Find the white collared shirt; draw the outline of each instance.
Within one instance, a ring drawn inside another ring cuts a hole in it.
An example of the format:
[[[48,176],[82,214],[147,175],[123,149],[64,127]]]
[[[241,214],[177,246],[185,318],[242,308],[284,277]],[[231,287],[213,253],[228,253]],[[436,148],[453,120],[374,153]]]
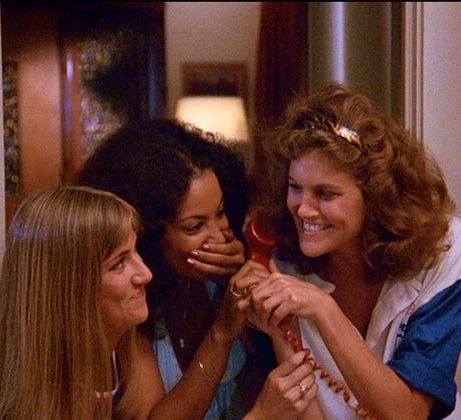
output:
[[[459,386],[461,382],[461,370],[458,364],[461,341],[461,221],[455,217],[451,222],[449,231],[451,247],[436,266],[407,281],[387,281],[384,285],[372,314],[366,337],[366,343],[373,352],[393,369],[409,384],[435,398],[435,418],[441,418],[451,411],[450,419],[461,419],[461,398],[456,389],[455,376]],[[299,323],[303,345],[310,348],[316,361],[337,381],[344,384],[344,379],[314,324],[308,320],[300,319]],[[320,378],[320,371],[316,371],[319,388],[318,398],[328,419],[355,419],[359,417],[345,403],[341,392],[335,393],[325,380]],[[296,276],[315,284],[328,293],[332,293],[335,288],[334,284],[324,281],[314,274],[304,276]],[[293,268],[279,260],[280,270],[293,274]]]

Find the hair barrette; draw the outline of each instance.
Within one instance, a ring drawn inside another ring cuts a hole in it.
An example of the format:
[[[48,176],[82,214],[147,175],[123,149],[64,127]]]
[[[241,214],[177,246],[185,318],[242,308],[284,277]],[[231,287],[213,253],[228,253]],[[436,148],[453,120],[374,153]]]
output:
[[[334,122],[322,117],[315,115],[310,115],[307,121],[311,129],[320,129],[326,131],[332,131],[336,135],[342,138],[359,149],[359,150],[363,152],[363,145],[360,138],[359,134],[355,131],[347,127]]]

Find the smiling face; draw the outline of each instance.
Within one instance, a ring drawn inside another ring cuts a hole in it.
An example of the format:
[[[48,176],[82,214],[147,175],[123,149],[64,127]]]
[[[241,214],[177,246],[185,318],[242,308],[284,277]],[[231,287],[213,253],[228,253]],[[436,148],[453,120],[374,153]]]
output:
[[[303,155],[299,158],[291,161],[289,171],[289,182],[287,198],[287,206],[296,226],[301,251],[308,257],[317,257],[327,254],[341,254],[346,251],[348,256],[357,256],[360,252],[360,241],[359,236],[364,222],[365,206],[363,195],[354,178],[349,174],[341,170],[324,154],[317,152],[311,152]]]
[[[126,240],[103,262],[100,301],[101,310],[108,340],[115,345],[122,334],[132,327],[145,321],[148,315],[146,300],[145,286],[152,278],[152,274],[136,251],[136,236],[133,231]]]
[[[166,231],[162,240],[164,255],[172,269],[182,277],[202,280],[206,280],[205,274],[195,269],[187,261],[192,250],[199,249],[205,242],[214,243],[225,243],[226,240],[222,232],[230,226],[224,211],[223,194],[216,176],[212,170],[206,169],[193,178],[189,188],[174,220],[166,223]]]

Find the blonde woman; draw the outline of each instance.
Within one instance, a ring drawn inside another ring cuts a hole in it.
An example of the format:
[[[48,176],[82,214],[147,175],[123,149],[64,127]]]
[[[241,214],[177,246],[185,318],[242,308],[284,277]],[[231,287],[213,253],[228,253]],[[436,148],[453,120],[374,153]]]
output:
[[[116,409],[122,418],[130,417],[129,408],[139,392],[135,357],[134,326],[144,321],[148,316],[144,287],[153,277],[136,251],[135,246],[139,223],[136,210],[113,194],[84,187],[59,187],[41,192],[25,200],[17,211],[9,229],[0,287],[0,419],[70,419],[111,418],[113,400],[119,388],[123,386],[123,395]],[[130,375],[126,375],[127,369],[117,369],[119,363],[130,367]]]
[[[145,320],[148,314],[144,288],[153,276],[137,253],[135,246],[139,223],[136,210],[113,194],[86,187],[67,186],[43,191],[25,200],[18,210],[9,229],[0,288],[0,419],[47,419],[145,419],[150,415],[157,418],[158,409],[171,418],[193,418],[186,395],[173,393],[154,410],[155,384],[150,381],[154,372],[152,354],[146,354],[140,342],[135,338],[134,327]],[[271,373],[255,405],[247,415],[248,420],[267,418],[293,418],[308,405],[316,391],[310,369],[302,365],[303,353],[298,353]],[[201,387],[196,383],[188,392],[200,396]],[[306,384],[306,392],[301,392],[297,386],[301,381]]]

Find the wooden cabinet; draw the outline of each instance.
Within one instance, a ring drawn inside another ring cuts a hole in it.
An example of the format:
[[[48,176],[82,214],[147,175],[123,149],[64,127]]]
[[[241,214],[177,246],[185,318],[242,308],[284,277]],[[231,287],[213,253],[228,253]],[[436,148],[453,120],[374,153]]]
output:
[[[28,6],[1,4],[2,62],[15,62],[17,69],[17,104],[20,190],[6,196],[7,225],[17,205],[24,196],[47,187],[71,181],[86,157],[106,134],[128,120],[139,117],[164,115],[165,101],[164,2],[102,3],[73,5],[57,4]]]

